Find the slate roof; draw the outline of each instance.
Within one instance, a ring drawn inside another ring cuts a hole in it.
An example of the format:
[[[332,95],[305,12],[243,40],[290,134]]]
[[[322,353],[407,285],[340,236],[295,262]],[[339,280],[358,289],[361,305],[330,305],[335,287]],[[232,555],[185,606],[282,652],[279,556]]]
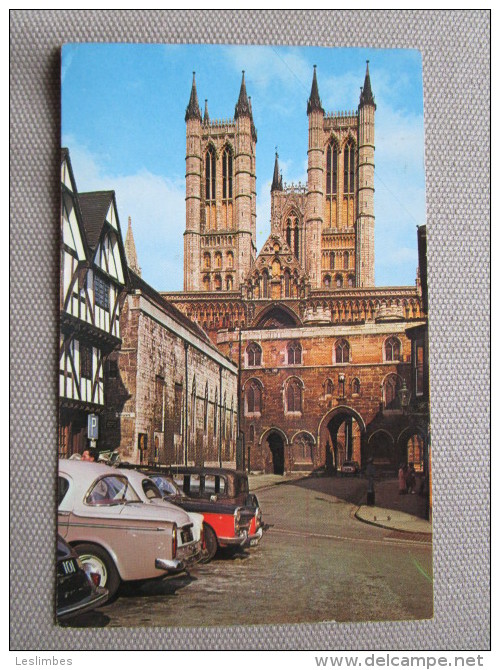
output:
[[[103,226],[105,222],[108,211],[114,197],[114,191],[96,191],[98,192],[80,193],[78,196],[88,243],[92,250],[95,250],[100,237]]]

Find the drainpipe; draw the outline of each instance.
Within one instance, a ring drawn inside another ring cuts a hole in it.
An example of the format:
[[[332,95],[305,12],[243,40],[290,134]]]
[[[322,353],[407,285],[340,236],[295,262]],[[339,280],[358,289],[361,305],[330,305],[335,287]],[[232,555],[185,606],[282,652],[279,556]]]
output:
[[[185,359],[185,396],[184,419],[184,432],[183,436],[184,448],[184,465],[188,466],[188,351],[189,345],[187,341],[184,341]]]
[[[222,467],[222,380],[222,365],[219,365],[219,375],[220,381],[219,385],[220,389],[219,406],[219,449],[218,447],[219,455],[219,467],[223,468]]]

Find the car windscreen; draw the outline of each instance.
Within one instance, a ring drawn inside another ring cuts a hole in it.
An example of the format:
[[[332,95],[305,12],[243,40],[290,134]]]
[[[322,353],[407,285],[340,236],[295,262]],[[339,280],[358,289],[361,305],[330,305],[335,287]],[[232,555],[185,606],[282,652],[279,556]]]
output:
[[[149,500],[154,499],[164,499],[157,485],[150,479],[142,479],[142,488],[145,495]]]
[[[86,503],[92,505],[105,505],[118,504],[128,502],[140,502],[140,499],[129,483],[126,477],[115,475],[109,475],[96,480],[92,486],[85,500]]]
[[[152,476],[151,478],[158,487],[164,496],[170,496],[181,495],[181,492],[174,482],[163,476]]]

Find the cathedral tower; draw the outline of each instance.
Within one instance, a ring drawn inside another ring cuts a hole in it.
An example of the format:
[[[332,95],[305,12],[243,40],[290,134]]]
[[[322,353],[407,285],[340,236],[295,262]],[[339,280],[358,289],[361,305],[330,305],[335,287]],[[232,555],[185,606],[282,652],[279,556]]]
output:
[[[255,149],[257,137],[243,72],[239,96],[235,109],[234,119],[210,120],[206,99],[203,120],[199,106],[194,75],[190,99],[186,112],[186,228],[184,235],[184,291],[238,291],[255,258],[256,246],[256,202]]]

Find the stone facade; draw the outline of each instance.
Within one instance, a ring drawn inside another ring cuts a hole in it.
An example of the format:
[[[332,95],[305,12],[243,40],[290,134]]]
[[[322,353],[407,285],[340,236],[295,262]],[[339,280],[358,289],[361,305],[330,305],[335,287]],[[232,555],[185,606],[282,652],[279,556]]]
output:
[[[237,391],[237,368],[218,351],[203,332],[163,299],[135,274],[130,272],[133,290],[128,296],[121,316],[122,336],[122,347],[109,358],[107,373],[107,412],[104,423],[104,441],[109,449],[118,448],[122,459],[131,462],[155,462],[171,464],[207,464],[234,467],[236,460],[236,439],[238,432]]]
[[[411,344],[405,330],[425,322],[419,278],[414,286],[374,287],[374,235],[375,103],[367,65],[357,111],[324,112],[315,68],[307,107],[308,127],[308,175],[306,184],[283,184],[277,152],[271,189],[271,231],[259,254],[255,256],[255,154],[256,132],[243,78],[234,121],[210,122],[207,109],[202,121],[194,79],[186,115],[187,147],[185,262],[184,292],[163,294],[166,300],[176,305],[187,317],[202,326],[219,349],[240,367],[239,413],[246,468],[276,472],[325,468],[333,472],[347,459],[357,460],[364,466],[370,456],[380,468],[394,470],[400,461],[415,460],[422,465],[425,435],[412,427],[400,401],[411,380]],[[230,164],[234,181],[232,218],[227,216],[227,194]]]

